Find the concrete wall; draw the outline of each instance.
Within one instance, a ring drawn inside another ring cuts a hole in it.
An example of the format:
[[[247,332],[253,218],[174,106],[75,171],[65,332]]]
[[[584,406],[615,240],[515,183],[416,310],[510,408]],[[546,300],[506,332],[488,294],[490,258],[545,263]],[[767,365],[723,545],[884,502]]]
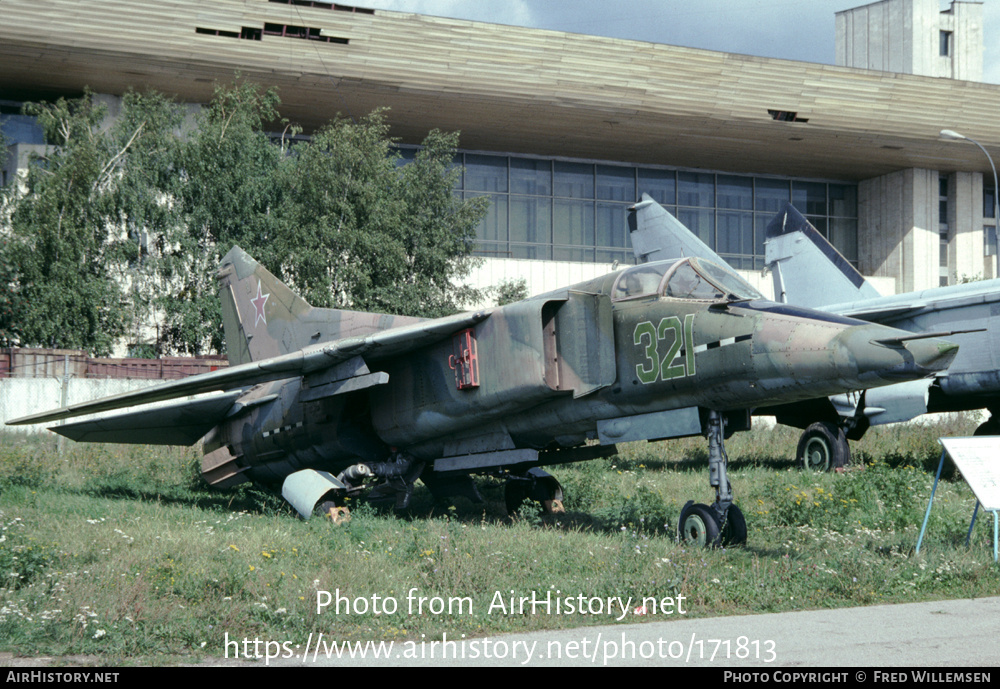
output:
[[[964,278],[975,278],[992,277],[992,263],[984,260],[985,249],[983,231],[983,182],[981,173],[960,172],[949,175],[948,190],[948,217],[949,231],[948,266],[949,284],[956,284]]]
[[[863,274],[885,277],[896,276],[896,292],[906,292],[939,286],[942,272],[940,263],[941,247],[939,214],[940,190],[940,175],[937,171],[910,169],[864,181],[859,186],[859,268]],[[992,262],[985,259],[982,174],[961,172],[948,175],[947,218],[948,227],[947,272],[948,284],[956,284],[964,278],[992,278],[994,271]]]
[[[938,228],[938,173],[930,170],[909,169],[864,181],[859,186],[859,269],[863,274],[884,277],[896,277],[895,292],[900,293],[939,286],[940,242]]]
[[[873,70],[975,81],[983,81],[983,33],[982,2],[952,2],[948,11],[940,12],[939,0],[884,0],[875,3],[837,13],[835,47],[837,65]],[[940,56],[940,31],[951,32],[951,55]]]
[[[16,432],[35,432],[44,431],[49,424],[22,426],[5,426],[6,421],[25,416],[55,409],[68,404],[79,403],[111,395],[139,389],[163,382],[159,380],[95,379],[70,379],[66,388],[65,402],[63,382],[60,378],[1,378],[0,383],[0,430]]]
[[[837,13],[835,17],[835,59],[837,65],[872,70],[913,74],[914,3],[922,0],[884,0],[875,3]],[[928,0],[936,4],[937,0]]]

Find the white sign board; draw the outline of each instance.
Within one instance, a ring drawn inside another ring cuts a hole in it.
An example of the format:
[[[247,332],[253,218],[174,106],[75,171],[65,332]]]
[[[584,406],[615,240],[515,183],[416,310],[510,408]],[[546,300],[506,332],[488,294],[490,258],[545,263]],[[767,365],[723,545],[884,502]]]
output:
[[[990,511],[1000,510],[1000,436],[974,436],[976,437],[941,438],[940,441],[985,510]]]

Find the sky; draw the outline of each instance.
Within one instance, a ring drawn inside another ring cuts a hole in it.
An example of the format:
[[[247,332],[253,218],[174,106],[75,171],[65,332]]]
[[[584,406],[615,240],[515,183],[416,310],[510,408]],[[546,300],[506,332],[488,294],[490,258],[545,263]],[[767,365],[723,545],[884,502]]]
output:
[[[835,12],[867,4],[865,0],[359,0],[356,4],[366,7],[597,35],[752,55],[828,64],[835,63]],[[1000,0],[984,0],[984,82],[1000,84]],[[941,0],[941,9],[947,9],[950,3]]]

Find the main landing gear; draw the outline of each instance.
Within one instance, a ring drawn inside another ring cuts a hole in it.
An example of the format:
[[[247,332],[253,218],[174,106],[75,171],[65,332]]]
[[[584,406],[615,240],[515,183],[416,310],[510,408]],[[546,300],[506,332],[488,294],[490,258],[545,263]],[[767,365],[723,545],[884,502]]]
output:
[[[747,536],[746,522],[742,512],[732,501],[732,492],[726,470],[728,459],[724,447],[724,436],[722,415],[715,411],[709,411],[708,425],[710,485],[716,489],[716,501],[711,506],[688,501],[682,510],[679,521],[679,535],[681,540],[689,545],[703,547],[731,547],[745,544]]]
[[[796,458],[801,467],[807,471],[822,473],[842,468],[850,462],[850,450],[844,429],[837,424],[829,422],[817,422],[812,424],[802,433],[797,447]]]

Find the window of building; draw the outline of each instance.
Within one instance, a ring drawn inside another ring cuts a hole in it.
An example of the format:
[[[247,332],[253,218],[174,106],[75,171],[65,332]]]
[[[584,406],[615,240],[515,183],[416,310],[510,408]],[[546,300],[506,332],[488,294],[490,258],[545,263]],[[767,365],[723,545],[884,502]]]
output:
[[[0,100],[0,129],[8,144],[22,143],[27,144],[45,144],[44,133],[35,116],[21,114],[23,103],[16,101]]]
[[[948,175],[940,175],[939,181],[939,286],[945,286],[949,285],[949,242],[950,228],[948,218]]]
[[[510,189],[512,193],[538,195],[542,196],[551,195],[552,191],[552,161],[515,158],[510,158]]]
[[[715,207],[715,175],[708,173],[686,172],[678,172],[678,204],[682,206],[705,207]]]
[[[630,202],[637,198],[636,191],[636,168],[598,165],[596,173],[597,185],[597,198],[603,200]]]
[[[492,205],[477,231],[476,253],[485,256],[628,264],[634,263],[627,226],[628,208],[647,193],[736,269],[751,270],[763,269],[765,229],[769,221],[789,202],[795,202],[808,219],[851,262],[857,263],[857,185],[807,180],[794,180],[644,166],[471,153],[460,153],[455,163],[465,167],[460,192],[467,198],[487,196]]]
[[[580,198],[594,198],[595,183],[594,178],[594,165],[583,163],[575,163],[556,161],[554,171],[554,195],[559,197]]]
[[[952,55],[952,51],[953,33],[949,31],[942,31],[939,32],[939,55],[942,56],[948,57]]]
[[[996,208],[997,194],[997,190],[993,187],[993,179],[987,180],[984,175],[983,201],[984,233],[984,256],[993,257],[997,255],[997,247],[998,221]]]

